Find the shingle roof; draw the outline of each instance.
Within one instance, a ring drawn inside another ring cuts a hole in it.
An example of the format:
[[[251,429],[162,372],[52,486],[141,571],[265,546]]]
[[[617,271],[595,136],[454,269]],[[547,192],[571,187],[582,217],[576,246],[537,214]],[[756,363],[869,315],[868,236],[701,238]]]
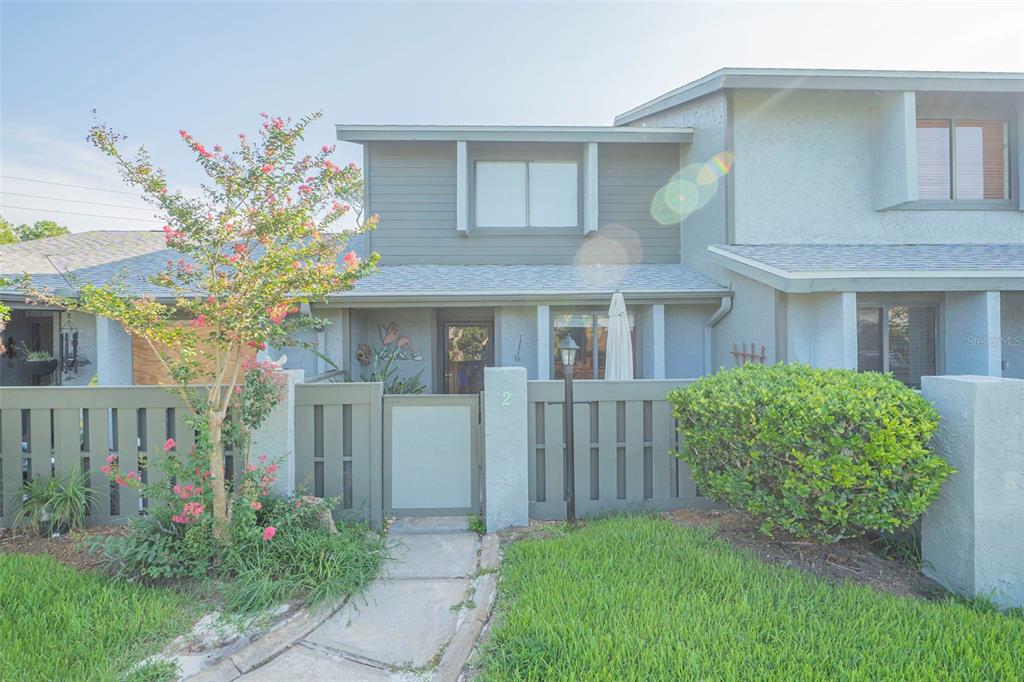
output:
[[[158,296],[165,292],[163,288],[152,285],[147,279],[165,267],[169,259],[176,260],[181,257],[179,253],[166,247],[163,233],[158,231],[91,231],[0,246],[0,276],[11,278],[29,274],[35,287],[69,293],[68,279],[77,282],[99,285],[120,279],[128,291],[137,295],[148,293]],[[355,235],[349,240],[348,249],[355,250],[361,257],[365,257],[365,240],[362,235]]]
[[[887,291],[1024,290],[1024,243],[1007,244],[831,245],[785,244],[753,245],[715,245],[708,248],[711,253],[725,268],[787,292],[840,291]]]
[[[938,244],[916,245],[823,245],[789,244],[751,245],[715,245],[714,249],[764,264],[770,267],[790,272],[909,270],[918,271],[965,271],[1018,270],[1024,275],[1024,244]]]
[[[382,265],[374,273],[358,283],[353,291],[340,293],[337,297],[345,299],[398,299],[466,297],[534,297],[572,295],[609,295],[615,291],[656,296],[705,294],[719,295],[728,291],[708,277],[688,267],[677,264],[587,265]],[[36,286],[69,294],[69,287],[61,273],[78,282],[102,284],[119,278],[130,293],[160,296],[165,290],[148,283],[148,277],[166,267],[168,259],[176,260],[180,254],[165,247],[161,232],[95,231],[10,245],[0,246],[0,275],[16,277],[28,272]],[[365,238],[357,235],[350,240],[348,247],[365,257]]]

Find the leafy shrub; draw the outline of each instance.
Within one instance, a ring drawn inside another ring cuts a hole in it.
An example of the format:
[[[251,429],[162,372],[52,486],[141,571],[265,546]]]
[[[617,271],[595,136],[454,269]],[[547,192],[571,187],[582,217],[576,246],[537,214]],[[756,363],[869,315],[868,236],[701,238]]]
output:
[[[228,612],[254,612],[298,598],[308,604],[356,593],[375,576],[386,553],[383,537],[355,524],[335,524],[331,518],[332,501],[311,497],[284,497],[270,491],[278,466],[261,454],[257,464],[248,464],[233,483],[226,543],[215,540],[213,533],[213,518],[207,502],[210,494],[208,478],[191,455],[167,456],[162,464],[165,475],[159,484],[142,484],[140,476],[122,472],[114,455],[108,461],[108,472],[118,484],[135,488],[151,501],[146,515],[133,520],[126,536],[105,538],[94,547],[108,557],[111,570],[118,576],[152,582],[211,579],[219,583]]]
[[[802,537],[813,536],[828,542],[861,535],[869,530],[887,531],[908,526],[921,515],[937,494],[944,479],[954,471],[944,460],[929,453],[929,441],[938,424],[938,415],[929,402],[890,376],[835,369],[825,370],[797,364],[766,366],[751,364],[705,377],[668,395],[684,446],[676,455],[689,465],[696,483],[706,495],[759,516],[765,533],[779,528]]]

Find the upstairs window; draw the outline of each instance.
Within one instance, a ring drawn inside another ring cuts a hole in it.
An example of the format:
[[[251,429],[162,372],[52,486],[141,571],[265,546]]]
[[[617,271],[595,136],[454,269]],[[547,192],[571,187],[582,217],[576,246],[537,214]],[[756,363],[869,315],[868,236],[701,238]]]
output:
[[[918,119],[917,127],[918,194],[920,200],[943,200],[976,201],[1009,199],[1009,187],[1007,122],[1002,120],[952,119]]]
[[[574,227],[579,225],[578,191],[578,164],[573,162],[477,161],[475,173],[475,204],[476,226],[487,228],[551,228]]]

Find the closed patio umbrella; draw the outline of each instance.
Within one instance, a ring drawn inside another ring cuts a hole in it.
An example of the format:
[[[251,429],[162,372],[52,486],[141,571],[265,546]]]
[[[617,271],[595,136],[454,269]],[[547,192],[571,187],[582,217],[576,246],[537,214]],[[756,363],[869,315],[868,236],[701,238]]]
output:
[[[623,295],[617,291],[612,297],[609,312],[605,364],[605,380],[633,380],[633,354],[629,320]]]

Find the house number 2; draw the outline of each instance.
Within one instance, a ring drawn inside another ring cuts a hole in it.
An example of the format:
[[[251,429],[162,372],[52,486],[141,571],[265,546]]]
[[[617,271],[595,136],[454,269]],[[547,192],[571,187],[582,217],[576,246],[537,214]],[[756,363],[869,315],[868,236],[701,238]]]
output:
[[[509,391],[503,391],[501,395],[501,406],[510,406],[511,402],[511,395]]]

